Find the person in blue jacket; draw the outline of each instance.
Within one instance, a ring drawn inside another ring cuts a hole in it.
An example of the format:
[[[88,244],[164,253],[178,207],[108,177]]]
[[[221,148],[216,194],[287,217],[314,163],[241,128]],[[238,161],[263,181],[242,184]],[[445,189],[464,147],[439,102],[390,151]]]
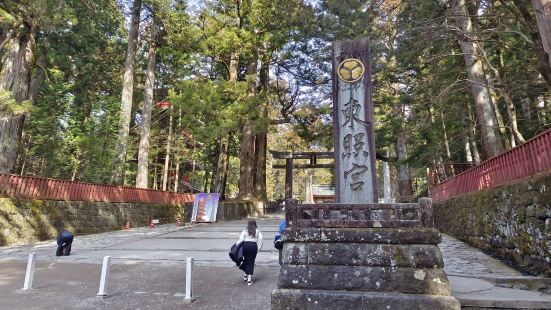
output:
[[[280,223],[279,229],[277,234],[275,235],[274,242],[274,246],[279,252],[279,263],[281,266],[282,262],[282,253],[283,243],[281,240],[281,236],[286,226],[286,221],[284,218]]]
[[[57,240],[57,244],[58,246],[56,252],[56,256],[69,256],[71,251],[71,247],[73,240],[74,237],[72,233],[66,230],[64,230],[58,235]]]

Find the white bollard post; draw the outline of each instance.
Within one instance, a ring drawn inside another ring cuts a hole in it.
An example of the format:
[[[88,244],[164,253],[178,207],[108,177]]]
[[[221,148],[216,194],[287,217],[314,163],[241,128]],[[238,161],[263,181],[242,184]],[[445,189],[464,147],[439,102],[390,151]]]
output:
[[[29,255],[28,260],[24,285],[23,290],[27,290],[32,289],[32,285],[34,276],[34,272],[36,263],[36,258],[37,254],[35,252],[31,252]]]
[[[102,270],[101,275],[99,290],[97,295],[99,296],[103,296],[103,297],[107,296],[107,290],[108,280],[110,269],[111,256],[105,256],[103,260]]]
[[[188,257],[186,261],[186,284],[185,301],[187,302],[191,302],[192,300],[192,271],[194,258],[192,257]]]

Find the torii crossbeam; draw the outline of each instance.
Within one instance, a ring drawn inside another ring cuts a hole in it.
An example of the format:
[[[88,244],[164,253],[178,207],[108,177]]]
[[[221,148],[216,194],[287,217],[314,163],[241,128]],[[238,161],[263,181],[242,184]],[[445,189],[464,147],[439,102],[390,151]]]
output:
[[[328,152],[286,152],[269,150],[274,159],[286,159],[285,165],[275,164],[271,167],[275,169],[285,169],[285,199],[292,199],[293,180],[292,173],[294,169],[317,169],[321,168],[328,169],[333,169],[333,163],[317,163],[317,159],[334,159],[334,154],[332,151]],[[293,159],[309,159],[309,164],[294,164]]]

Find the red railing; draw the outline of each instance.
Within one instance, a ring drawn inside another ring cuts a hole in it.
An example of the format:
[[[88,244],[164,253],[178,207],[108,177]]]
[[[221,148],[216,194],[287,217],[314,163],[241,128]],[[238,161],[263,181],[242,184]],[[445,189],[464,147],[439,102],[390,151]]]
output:
[[[431,188],[430,191],[434,203],[440,202],[455,197],[474,191],[500,186],[509,182],[527,177],[544,172],[551,171],[551,128],[531,139],[524,144],[508,151],[498,156],[492,158],[475,167],[468,170]]]
[[[0,196],[47,200],[79,201],[98,202],[118,202],[137,203],[160,204],[180,204],[193,201],[193,195],[189,194],[161,191],[120,186],[94,184],[82,182],[77,182],[62,180],[3,174],[0,174]]]

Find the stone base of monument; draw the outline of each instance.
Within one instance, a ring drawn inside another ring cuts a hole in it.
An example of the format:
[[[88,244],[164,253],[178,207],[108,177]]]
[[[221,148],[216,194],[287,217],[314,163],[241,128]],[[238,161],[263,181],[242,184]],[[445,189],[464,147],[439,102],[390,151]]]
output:
[[[367,309],[397,309],[401,310],[420,309],[460,309],[459,303],[455,298],[448,296],[414,295],[410,294],[390,293],[359,292],[316,290],[299,290],[277,289],[272,294],[272,309]]]
[[[442,240],[439,232],[432,227],[432,217],[430,199],[422,199],[419,204],[348,204],[292,205],[287,208],[287,226],[282,237],[284,244],[282,265],[277,289],[272,293],[272,309],[460,309],[460,303],[450,295],[451,291],[447,277],[443,270],[443,260],[437,244]]]

